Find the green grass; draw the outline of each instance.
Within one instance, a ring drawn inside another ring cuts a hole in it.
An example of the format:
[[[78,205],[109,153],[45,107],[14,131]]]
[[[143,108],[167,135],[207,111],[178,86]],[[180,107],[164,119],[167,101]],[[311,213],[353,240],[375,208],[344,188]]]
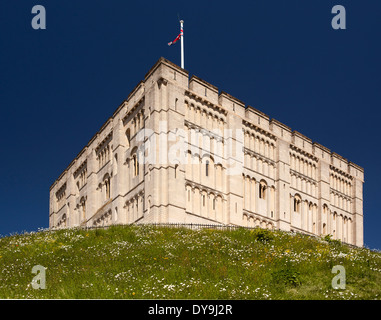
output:
[[[121,299],[381,299],[381,253],[364,248],[353,248],[336,241],[311,238],[305,235],[259,229],[213,230],[208,229],[196,230],[181,228],[142,226],[114,226],[107,229],[86,230],[82,229],[71,229],[30,233],[0,238],[0,298],[29,298],[80,299],[84,298]],[[346,289],[332,289],[331,282],[333,277],[332,268],[335,264],[344,266],[346,274]],[[46,267],[46,289],[33,289],[31,283],[34,276],[32,269],[36,264]]]

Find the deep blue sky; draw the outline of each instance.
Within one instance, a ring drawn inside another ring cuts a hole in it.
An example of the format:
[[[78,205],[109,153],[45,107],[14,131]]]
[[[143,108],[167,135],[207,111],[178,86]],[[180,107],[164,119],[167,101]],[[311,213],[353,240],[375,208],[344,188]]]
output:
[[[380,175],[381,25],[381,1],[310,0],[266,1],[130,1],[103,0],[81,1],[2,0],[0,6],[0,106],[1,110],[0,143],[1,152],[0,161],[1,174],[0,183],[0,234],[35,230],[48,227],[49,187],[97,131],[161,55],[180,66],[180,43],[168,48],[167,43],[175,38],[179,31],[178,14],[184,19],[185,69],[260,110],[334,151],[365,169],[364,200],[364,230],[366,247],[381,249]],[[31,8],[36,4],[45,5],[47,16],[47,30],[33,30]],[[338,3],[346,7],[347,30],[332,30],[332,7]]]

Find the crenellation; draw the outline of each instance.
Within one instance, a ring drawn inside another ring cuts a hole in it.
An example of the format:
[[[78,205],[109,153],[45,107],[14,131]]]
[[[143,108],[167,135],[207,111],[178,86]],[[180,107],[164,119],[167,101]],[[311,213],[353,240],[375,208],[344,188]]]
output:
[[[189,75],[188,71],[183,69],[166,59],[161,57],[157,62],[146,74],[144,78],[144,83],[152,83],[158,80],[157,78],[153,78],[159,76],[171,81],[175,81],[179,85],[184,88],[188,88],[188,83]]]
[[[96,147],[95,148],[96,153],[99,153],[100,151],[101,150],[110,143],[111,139],[112,141],[113,133],[112,128],[110,128],[106,131],[110,131],[108,133],[104,132],[102,132],[104,133],[99,135],[97,140],[99,141]]]
[[[243,119],[245,116],[245,103],[240,100],[223,91],[222,90],[218,97],[218,104],[227,110],[242,117]]]
[[[351,162],[349,162],[348,165],[349,169],[348,169],[350,174],[357,179],[358,179],[362,182],[364,182],[364,169],[356,164]]]
[[[49,226],[54,229],[72,226],[103,226],[115,223],[165,223],[169,222],[230,224],[302,232],[313,235],[323,235],[332,234],[333,238],[359,246],[363,246],[363,193],[364,169],[287,126],[225,92],[219,92],[218,88],[195,76],[189,77],[188,72],[161,57],[144,77],[63,172],[50,188]]]
[[[245,114],[245,118],[247,119],[257,126],[265,130],[269,131],[270,129],[270,120],[269,116],[253,107],[249,105],[246,107]]]
[[[316,142],[313,142],[313,154],[319,159],[323,161],[328,162],[330,161],[331,150],[327,148]]]
[[[292,129],[284,124],[277,120],[272,118],[269,123],[269,127],[270,131],[272,131],[273,134],[283,140],[291,142],[292,133]]]
[[[292,143],[297,147],[300,149],[304,150],[305,152],[313,154],[312,153],[312,140],[300,133],[296,131],[293,131],[292,134]]]
[[[218,88],[201,79],[194,75],[193,74],[191,78],[189,81],[189,90],[194,92],[194,93],[200,97],[214,104],[218,104]]]

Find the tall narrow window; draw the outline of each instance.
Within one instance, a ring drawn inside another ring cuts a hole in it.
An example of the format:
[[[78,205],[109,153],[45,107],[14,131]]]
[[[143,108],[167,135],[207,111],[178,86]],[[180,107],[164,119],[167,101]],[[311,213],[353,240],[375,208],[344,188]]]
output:
[[[129,148],[130,144],[130,140],[131,134],[130,135],[130,130],[129,127],[126,131],[126,134],[127,146],[125,147]]]
[[[205,206],[205,195],[203,195],[203,206]]]
[[[174,168],[174,176],[176,180],[177,177],[177,173],[178,165],[176,164]]]
[[[213,210],[215,210],[215,205],[216,199],[214,197],[213,202]]]
[[[206,164],[206,176],[209,176],[209,162],[207,159]]]
[[[296,195],[294,199],[294,212],[296,212],[300,213],[300,209],[301,199],[300,200],[299,196]]]
[[[262,199],[266,199],[266,185],[264,183],[260,183],[259,190],[259,198]]]
[[[110,199],[110,178],[108,178],[105,182],[105,189],[106,195],[106,199]]]
[[[139,175],[139,167],[137,157],[137,155],[135,155],[133,156],[134,166],[134,175],[137,176]]]
[[[190,201],[190,190],[188,190],[188,201]]]
[[[86,202],[84,198],[83,197],[81,201],[82,211],[82,219],[84,220],[86,217]]]

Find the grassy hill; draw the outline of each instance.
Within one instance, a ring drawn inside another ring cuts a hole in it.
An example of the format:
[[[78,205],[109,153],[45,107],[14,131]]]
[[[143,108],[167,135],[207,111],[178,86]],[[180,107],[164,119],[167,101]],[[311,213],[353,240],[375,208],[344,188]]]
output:
[[[0,298],[62,298],[161,299],[381,299],[381,254],[365,248],[353,248],[336,241],[311,238],[305,235],[259,229],[213,230],[209,229],[193,230],[182,228],[143,226],[114,226],[107,229],[86,230],[72,229],[53,231],[43,231],[0,238]],[[46,289],[33,289],[31,282],[34,276],[32,269],[36,264],[46,267]],[[332,268],[336,265],[344,266],[346,274],[346,289],[333,289],[331,283],[333,277]]]

